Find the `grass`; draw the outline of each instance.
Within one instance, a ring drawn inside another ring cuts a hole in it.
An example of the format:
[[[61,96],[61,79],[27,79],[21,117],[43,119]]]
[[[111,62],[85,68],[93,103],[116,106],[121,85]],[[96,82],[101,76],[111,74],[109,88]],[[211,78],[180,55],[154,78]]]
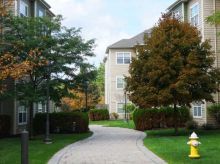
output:
[[[199,150],[201,157],[200,159],[192,159],[188,158],[189,152],[189,145],[185,144],[187,143],[189,139],[188,138],[192,132],[181,129],[180,133],[178,136],[174,136],[174,131],[170,129],[165,129],[167,130],[159,130],[147,131],[147,133],[148,137],[144,139],[144,145],[156,154],[166,161],[171,164],[181,164],[188,163],[211,164],[220,163],[220,158],[219,154],[220,150],[220,131],[218,130],[207,131],[203,130],[197,130],[196,132],[200,138],[199,137],[199,141],[203,144],[200,145]]]
[[[200,145],[199,150],[201,157],[200,159],[191,159],[188,157],[190,150],[189,145],[187,145],[188,139],[192,131],[188,131],[184,129],[179,129],[179,135],[177,136],[174,135],[174,129],[162,129],[156,130],[146,131],[147,136],[144,140],[144,145],[153,152],[170,164],[186,164],[190,163],[195,164],[220,164],[220,158],[219,154],[220,150],[220,130],[198,130],[194,131],[199,135],[199,140],[202,144]],[[89,124],[94,124],[113,127],[134,128],[134,124],[133,121],[129,121],[129,124],[128,124],[122,120],[115,121],[93,121]]]
[[[125,128],[134,129],[134,124],[132,120],[129,120],[128,123],[126,121],[122,120],[110,120],[106,121],[90,121],[90,125],[102,125],[108,127],[118,127]]]
[[[77,141],[88,137],[92,135],[91,131],[90,133],[78,134],[57,134],[51,135],[52,140],[53,138],[53,143],[48,145],[44,144],[43,141],[43,136],[39,136],[29,142],[29,155],[30,163],[33,164],[44,164],[59,150],[68,145]],[[0,164],[20,164],[20,138],[16,137],[17,138],[10,138],[0,139]]]

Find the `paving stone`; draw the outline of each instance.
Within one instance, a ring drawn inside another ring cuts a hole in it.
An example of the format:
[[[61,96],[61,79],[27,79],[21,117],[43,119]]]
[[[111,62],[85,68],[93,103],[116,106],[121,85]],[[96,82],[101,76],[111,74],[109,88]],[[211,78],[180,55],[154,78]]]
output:
[[[154,154],[143,145],[143,140],[146,135],[144,132],[137,131],[130,129],[111,127],[104,127],[97,125],[91,125],[90,129],[94,134],[90,137],[84,140],[77,142],[66,147],[55,154],[50,160],[47,164],[162,164],[167,163],[164,161]]]

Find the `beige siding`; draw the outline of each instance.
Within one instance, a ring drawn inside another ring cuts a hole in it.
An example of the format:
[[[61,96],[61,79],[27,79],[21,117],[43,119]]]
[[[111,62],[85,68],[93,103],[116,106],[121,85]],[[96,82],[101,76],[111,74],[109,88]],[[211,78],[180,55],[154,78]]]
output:
[[[106,104],[110,105],[109,106],[109,109],[110,113],[115,112],[117,112],[117,103],[124,102],[125,97],[124,96],[124,90],[122,89],[117,89],[116,86],[116,78],[119,77],[128,76],[129,74],[128,75],[129,64],[117,64],[116,56],[117,52],[130,52],[132,57],[135,57],[136,55],[135,51],[132,49],[110,49],[109,52],[106,63],[106,78],[105,76],[106,84],[106,98],[105,96]]]
[[[214,116],[209,113],[207,109],[207,118],[206,117],[207,121],[207,124],[210,124],[218,126],[218,124]],[[207,108],[208,108],[208,106],[212,105],[212,103],[208,102],[207,104]]]

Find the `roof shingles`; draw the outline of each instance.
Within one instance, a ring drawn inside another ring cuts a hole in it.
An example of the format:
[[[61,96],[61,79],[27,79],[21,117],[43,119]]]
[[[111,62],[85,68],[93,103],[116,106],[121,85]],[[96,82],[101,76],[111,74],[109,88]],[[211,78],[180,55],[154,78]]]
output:
[[[144,44],[144,36],[150,34],[151,30],[151,29],[147,30],[146,30],[139,34],[129,39],[123,39],[107,47],[106,52],[107,54],[109,51],[109,49],[119,49],[128,48],[132,48],[139,44]]]

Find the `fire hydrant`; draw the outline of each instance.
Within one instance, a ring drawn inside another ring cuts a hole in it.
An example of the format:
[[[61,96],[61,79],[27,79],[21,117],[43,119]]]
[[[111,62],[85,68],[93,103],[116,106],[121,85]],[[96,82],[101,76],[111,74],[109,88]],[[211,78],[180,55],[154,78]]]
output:
[[[190,140],[190,141],[186,143],[189,145],[190,145],[190,153],[189,157],[192,158],[200,158],[200,156],[198,151],[198,147],[201,143],[198,141],[198,137],[199,138],[195,132],[193,132],[189,138]]]

